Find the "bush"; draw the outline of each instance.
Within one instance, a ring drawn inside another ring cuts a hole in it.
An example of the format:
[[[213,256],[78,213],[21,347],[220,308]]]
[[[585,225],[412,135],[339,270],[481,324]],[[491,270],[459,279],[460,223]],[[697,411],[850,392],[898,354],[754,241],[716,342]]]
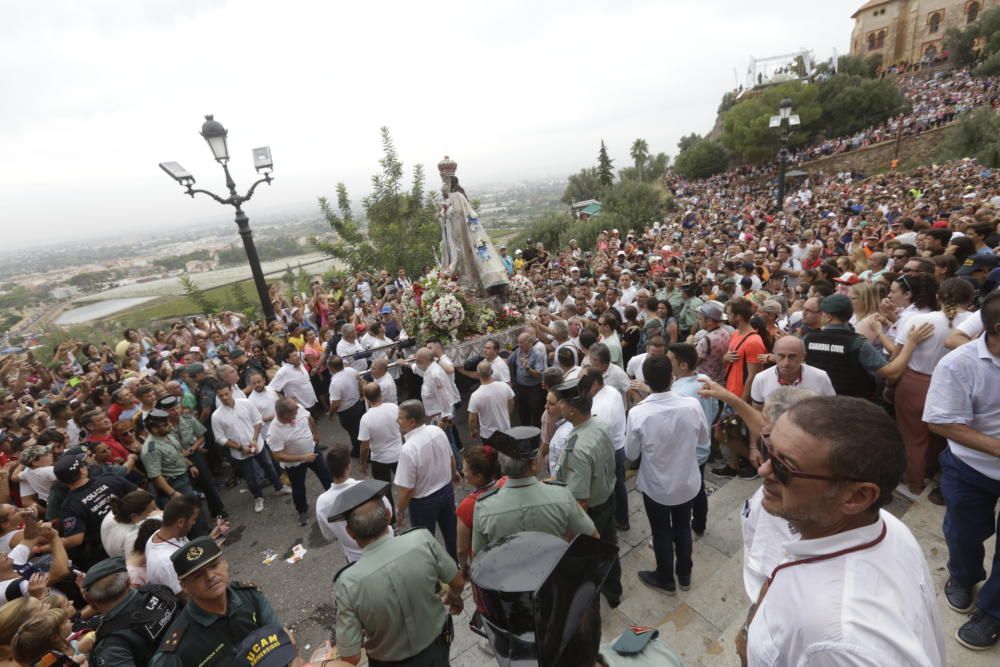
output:
[[[674,169],[678,174],[686,178],[706,178],[724,171],[727,165],[727,154],[725,148],[716,142],[703,138],[699,138],[692,143],[687,143],[687,149],[681,152],[675,160]]]
[[[995,168],[1000,167],[1000,116],[987,107],[963,118],[960,122],[946,130],[946,134],[938,155],[940,161],[970,157],[976,158],[979,163],[986,167]]]

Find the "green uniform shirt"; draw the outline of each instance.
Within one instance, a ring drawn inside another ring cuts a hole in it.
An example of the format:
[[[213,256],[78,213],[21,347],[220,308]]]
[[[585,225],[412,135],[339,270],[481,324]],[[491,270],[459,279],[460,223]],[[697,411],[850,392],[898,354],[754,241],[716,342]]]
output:
[[[249,634],[260,628],[268,626],[280,626],[281,622],[263,594],[253,585],[234,582],[227,587],[227,612],[222,616],[203,611],[194,601],[189,602],[172,623],[158,651],[150,662],[150,667],[206,667],[227,663],[232,660],[233,649]]]
[[[596,531],[593,522],[566,487],[562,485],[541,483],[535,476],[522,479],[508,479],[504,487],[482,495],[476,500],[472,530],[472,552],[476,553],[495,540],[521,531],[535,531],[547,533],[563,539],[581,534],[591,535]]]
[[[175,435],[178,436],[182,450],[188,450],[195,442],[199,438],[206,432],[206,428],[197,419],[190,415],[186,414],[180,414],[179,422],[175,428]]]
[[[611,497],[616,481],[615,472],[614,448],[609,429],[606,424],[596,419],[590,419],[571,430],[564,452],[560,453],[561,462],[558,474],[558,481],[565,483],[576,499],[588,501],[591,508],[604,504]]]
[[[369,658],[384,661],[400,661],[410,658],[426,648],[439,636],[445,624],[447,613],[437,593],[440,582],[452,582],[458,571],[456,563],[426,529],[413,529],[391,538],[387,535],[364,547],[361,559],[341,571],[335,579],[334,590],[337,603],[336,636],[340,656],[353,656],[365,649]]]
[[[681,659],[662,642],[657,639],[652,639],[640,653],[632,655],[621,655],[612,650],[613,643],[604,644],[600,646],[600,653],[608,667],[682,667]]]
[[[141,646],[144,642],[148,642],[148,638],[141,637],[129,628],[105,637],[95,645],[89,657],[90,661],[97,667],[135,667],[135,662],[132,646]],[[129,608],[138,593],[132,589],[123,600],[104,616],[103,622],[109,623]]]
[[[675,317],[678,315],[680,310],[683,306],[684,302],[683,294],[681,290],[676,288],[671,291],[666,291],[665,296],[659,300],[667,300]]]
[[[172,432],[163,437],[150,435],[143,445],[140,456],[147,475],[150,479],[161,476],[168,478],[179,477],[187,472],[189,465],[182,452],[176,433]]]
[[[704,302],[700,297],[691,297],[683,303],[678,319],[678,323],[681,329],[688,330],[696,324],[697,318],[697,310]]]

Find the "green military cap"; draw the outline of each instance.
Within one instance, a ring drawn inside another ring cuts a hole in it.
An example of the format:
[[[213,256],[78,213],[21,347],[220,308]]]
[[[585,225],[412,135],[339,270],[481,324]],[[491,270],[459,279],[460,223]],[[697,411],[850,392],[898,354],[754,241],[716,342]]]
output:
[[[540,446],[540,429],[533,426],[518,426],[502,431],[495,431],[485,442],[505,455],[517,460],[528,461],[536,459]]]
[[[101,561],[89,568],[84,577],[83,584],[83,589],[86,590],[96,582],[108,576],[119,573],[127,572],[127,567],[124,558],[120,557],[112,557]]]
[[[330,516],[326,519],[332,523],[337,521],[346,520],[348,514],[355,509],[368,502],[384,495],[388,492],[390,486],[389,482],[381,481],[372,479],[363,481],[350,487],[336,498]]]
[[[154,408],[145,416],[144,424],[148,427],[150,426],[168,423],[169,419],[169,414],[162,409]]]
[[[574,401],[584,397],[579,386],[579,379],[577,378],[565,382],[555,387],[555,392],[560,400]]]
[[[178,579],[182,580],[186,577],[218,559],[222,552],[215,540],[207,536],[195,539],[173,553],[170,558]]]
[[[285,630],[279,626],[266,626],[251,633],[240,642],[234,650],[234,659],[231,663],[232,667],[286,667],[291,664],[297,655],[297,648]]]

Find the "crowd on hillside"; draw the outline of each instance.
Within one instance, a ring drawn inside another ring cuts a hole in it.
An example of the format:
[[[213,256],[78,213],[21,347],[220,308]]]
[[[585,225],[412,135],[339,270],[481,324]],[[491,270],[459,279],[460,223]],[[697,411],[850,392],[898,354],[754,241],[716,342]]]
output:
[[[916,135],[951,123],[961,116],[981,108],[1000,109],[1000,76],[982,77],[973,77],[969,69],[961,69],[930,76],[915,74],[899,76],[895,80],[903,97],[911,106],[910,111],[891,118],[880,124],[863,129],[851,135],[835,138],[824,139],[812,145],[803,147],[793,152],[793,162],[804,162],[851,151],[904,137]]]
[[[910,531],[882,508],[894,498],[945,505],[949,576],[944,591],[949,606],[968,616],[956,636],[967,649],[988,650],[1000,634],[1000,567],[983,572],[984,543],[994,531],[1000,488],[1000,231],[1000,173],[967,160],[869,177],[852,172],[808,177],[774,207],[771,169],[750,166],[701,181],[665,179],[680,212],[652,225],[603,231],[593,246],[498,248],[506,268],[532,280],[536,294],[512,347],[487,337],[478,356],[458,364],[447,355],[448,340],[411,340],[402,328],[403,296],[414,280],[403,268],[311,282],[309,296],[271,289],[277,320],[257,323],[233,312],[181,320],[150,330],[126,329],[120,341],[66,340],[41,364],[30,350],[0,360],[0,660],[23,665],[81,662],[87,655],[98,664],[214,664],[260,650],[261,631],[283,647],[293,642],[260,591],[230,582],[223,549],[230,526],[220,487],[246,484],[255,513],[274,495],[291,495],[295,519],[338,543],[349,566],[336,580],[338,654],[353,665],[365,650],[370,664],[446,664],[451,628],[428,580],[447,582],[446,606],[456,613],[471,579],[479,618],[497,654],[512,650],[499,631],[524,632],[531,620],[506,618],[487,602],[498,584],[485,557],[517,545],[504,538],[523,531],[590,540],[597,551],[632,529],[627,497],[630,468],[651,529],[655,568],[638,574],[642,584],[670,596],[688,590],[699,572],[691,541],[711,530],[704,476],[764,481],[744,506],[744,583],[751,603],[742,650],[750,665],[774,664],[813,651],[837,665],[862,652],[871,664],[945,664],[946,645],[925,560]],[[562,643],[583,657],[564,664],[595,664],[596,638],[592,619],[568,629],[586,641]],[[612,609],[625,594],[613,552],[595,579]],[[968,102],[931,84],[913,84],[926,113]],[[319,423],[336,420],[348,439],[323,439]],[[313,499],[306,492],[311,471],[325,491]],[[620,664],[606,645],[602,664]],[[872,571],[879,585],[857,584]],[[457,502],[456,487],[473,491]]]

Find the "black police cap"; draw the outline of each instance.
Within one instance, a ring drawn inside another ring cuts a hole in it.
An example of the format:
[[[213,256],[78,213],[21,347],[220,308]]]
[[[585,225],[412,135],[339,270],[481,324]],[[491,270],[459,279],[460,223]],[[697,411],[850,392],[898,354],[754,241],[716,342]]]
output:
[[[582,398],[581,388],[579,386],[579,377],[562,383],[554,388],[558,398],[561,400],[573,401]]]
[[[83,589],[86,590],[96,582],[108,576],[119,573],[127,572],[127,567],[124,558],[120,557],[113,557],[100,561],[87,570],[83,580]]]
[[[155,409],[166,411],[178,407],[180,404],[180,399],[173,395],[167,395],[157,401],[155,405]]]
[[[540,429],[533,426],[518,426],[502,431],[495,431],[485,442],[505,455],[517,460],[528,461],[535,459],[540,448]]]
[[[67,484],[73,483],[79,479],[82,470],[85,466],[85,454],[64,454],[60,458],[56,460],[53,466],[53,473],[57,480]]]
[[[178,579],[182,580],[186,577],[218,559],[222,552],[215,540],[207,536],[194,539],[169,556]]]
[[[147,427],[155,425],[165,424],[169,422],[169,414],[164,410],[155,408],[147,414],[144,420],[144,423]]]
[[[387,493],[390,486],[389,482],[371,479],[362,481],[352,486],[337,496],[327,520],[331,523],[342,520],[346,520],[347,514],[364,504]]]

